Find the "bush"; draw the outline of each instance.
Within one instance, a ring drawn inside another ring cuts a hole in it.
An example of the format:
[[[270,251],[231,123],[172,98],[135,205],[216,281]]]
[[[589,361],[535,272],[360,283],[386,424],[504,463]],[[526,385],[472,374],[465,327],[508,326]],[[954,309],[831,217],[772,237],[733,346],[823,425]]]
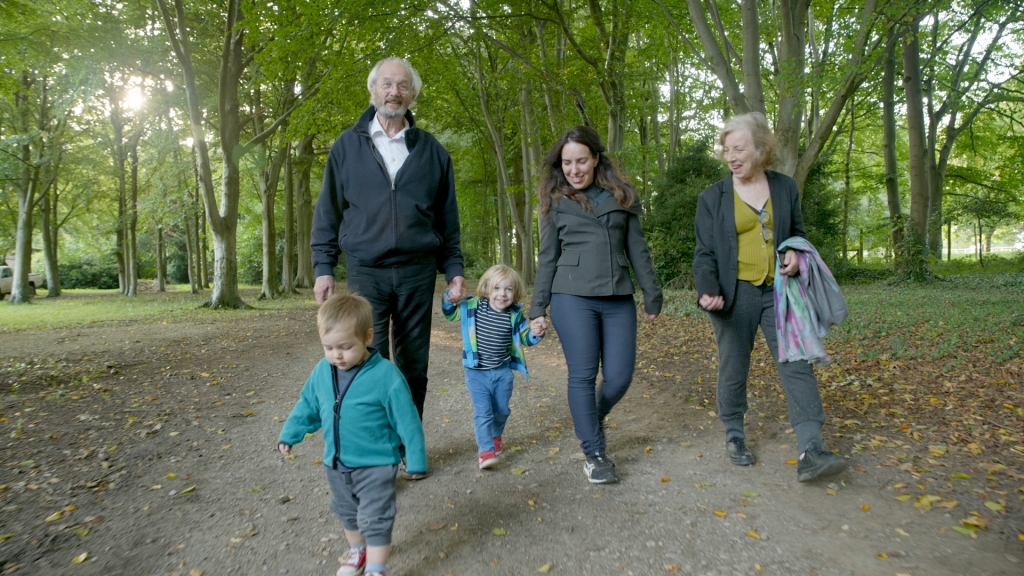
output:
[[[77,260],[59,263],[59,270],[61,287],[65,289],[79,288],[114,289],[119,287],[118,278],[118,268],[116,257],[112,255],[108,255],[101,257],[88,257]]]
[[[665,288],[678,288],[689,287],[692,283],[691,269],[695,247],[695,218],[698,195],[709,186],[723,177],[725,173],[723,166],[712,154],[710,143],[704,141],[690,144],[672,164],[665,176],[655,185],[655,192],[650,202],[650,210],[645,219],[645,228],[654,266],[659,281]]]

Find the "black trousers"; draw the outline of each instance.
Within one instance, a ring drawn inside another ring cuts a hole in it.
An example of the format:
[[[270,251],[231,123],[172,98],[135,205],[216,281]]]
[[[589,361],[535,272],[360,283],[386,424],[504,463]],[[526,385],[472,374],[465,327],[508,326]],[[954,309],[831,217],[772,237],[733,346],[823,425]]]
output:
[[[369,267],[348,265],[347,270],[347,282],[349,293],[361,295],[372,304],[374,319],[374,336],[372,345],[385,357],[393,361],[407,380],[414,402],[422,419],[426,391],[433,301],[437,274],[435,263],[432,258],[430,262],[388,267]]]

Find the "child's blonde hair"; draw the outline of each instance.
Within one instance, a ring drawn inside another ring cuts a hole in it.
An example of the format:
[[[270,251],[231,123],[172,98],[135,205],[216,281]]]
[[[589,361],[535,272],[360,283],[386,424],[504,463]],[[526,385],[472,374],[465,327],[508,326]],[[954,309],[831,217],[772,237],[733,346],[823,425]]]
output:
[[[372,306],[365,298],[357,294],[335,294],[321,305],[317,314],[317,324],[320,334],[323,335],[337,329],[348,329],[361,339],[366,337],[373,328],[373,319]]]
[[[512,279],[513,283],[513,295],[512,299],[513,303],[519,303],[525,295],[525,285],[519,274],[512,268],[506,265],[499,264],[491,267],[481,276],[476,293],[478,297],[484,298],[489,297],[490,290],[496,285],[502,281],[508,279]]]

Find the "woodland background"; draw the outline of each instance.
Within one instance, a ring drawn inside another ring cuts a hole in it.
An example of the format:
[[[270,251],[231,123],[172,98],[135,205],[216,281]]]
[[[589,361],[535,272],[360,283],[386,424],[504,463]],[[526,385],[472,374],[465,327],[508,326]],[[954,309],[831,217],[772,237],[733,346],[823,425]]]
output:
[[[535,191],[544,154],[561,132],[578,123],[596,126],[641,193],[648,237],[661,282],[672,288],[689,287],[696,195],[724,173],[711,147],[723,117],[752,110],[766,112],[783,147],[775,168],[795,177],[802,189],[804,216],[811,237],[840,279],[930,279],[939,261],[968,256],[972,266],[984,266],[991,250],[1022,248],[1024,211],[1019,190],[1024,89],[1024,3],[1016,0],[891,0],[837,1],[566,0],[395,2],[280,0],[274,2],[161,0],[0,0],[0,251],[16,271],[12,302],[28,301],[28,269],[45,272],[49,297],[71,287],[118,288],[124,295],[136,295],[144,278],[160,291],[171,281],[209,292],[208,306],[243,307],[239,284],[261,285],[259,298],[275,298],[313,284],[308,244],[311,215],[328,147],[369,104],[364,80],[373,63],[389,54],[407,57],[425,81],[414,112],[419,125],[438,136],[454,157],[468,276],[498,261],[512,264],[531,282],[539,243]],[[1000,262],[1019,271],[1022,256],[1016,251]]]

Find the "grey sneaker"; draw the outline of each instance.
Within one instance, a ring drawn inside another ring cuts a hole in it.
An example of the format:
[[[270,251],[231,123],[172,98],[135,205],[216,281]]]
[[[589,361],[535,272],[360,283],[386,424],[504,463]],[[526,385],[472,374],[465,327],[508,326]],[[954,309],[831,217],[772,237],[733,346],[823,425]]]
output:
[[[615,471],[615,465],[602,451],[595,454],[586,456],[586,462],[584,466],[584,470],[590,483],[600,484],[607,483],[614,483],[618,480]]]
[[[743,438],[732,438],[727,441],[727,454],[733,464],[737,466],[749,466],[755,464],[755,457],[747,446]]]
[[[846,469],[846,463],[842,456],[826,451],[819,445],[813,444],[805,452],[800,455],[798,465],[798,482],[807,482],[822,477],[838,474]]]

